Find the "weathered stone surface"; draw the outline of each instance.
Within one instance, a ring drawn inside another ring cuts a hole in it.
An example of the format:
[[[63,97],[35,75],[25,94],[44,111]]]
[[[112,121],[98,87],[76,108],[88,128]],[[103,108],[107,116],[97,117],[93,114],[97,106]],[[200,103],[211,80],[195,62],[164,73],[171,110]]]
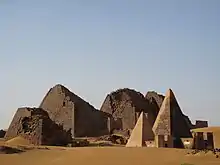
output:
[[[94,107],[84,100],[70,91],[65,87],[59,84],[49,90],[49,92],[47,93],[39,107],[47,111],[51,119],[57,123],[57,124],[62,125],[65,130],[67,131],[71,131],[72,132],[72,136],[78,137],[87,136],[97,136],[105,134],[107,134],[109,130],[108,129],[108,116],[110,116],[105,113],[97,110]]]
[[[22,108],[18,108],[12,120],[12,121],[9,126],[8,130],[5,135],[6,140],[7,139],[10,139],[16,137],[19,133],[19,128],[20,130],[19,126],[21,126],[21,121],[20,121],[22,118],[31,116],[31,109],[26,107]]]
[[[153,109],[151,104],[150,104],[148,100],[146,100],[142,94],[131,89],[125,88],[124,89],[120,89],[107,95],[107,96],[102,105],[101,110],[102,111],[112,115],[113,119],[114,119],[111,129],[112,130],[116,129],[127,130],[132,130],[134,127],[140,114],[142,111],[148,114],[148,119],[151,126],[152,126],[156,117],[156,113]],[[117,119],[117,123],[115,121],[116,121]]]
[[[165,96],[162,95],[157,93],[158,92],[153,91],[149,91],[145,96],[145,98],[149,100],[150,102],[155,103],[156,103],[156,104],[158,108],[158,112],[161,106]]]
[[[4,137],[6,133],[6,131],[4,130],[0,130],[0,138],[4,138]]]
[[[20,136],[28,140],[31,144],[40,145],[64,145],[71,141],[71,133],[63,130],[62,126],[60,126],[53,122],[49,117],[48,113],[45,111],[39,108],[29,108],[25,107],[27,108],[19,108],[14,117],[5,136],[6,140],[11,139],[15,137]]]
[[[176,138],[192,137],[190,130],[190,127],[189,127],[181,110],[173,93],[171,89],[169,89],[166,94],[166,95],[162,104],[156,120],[153,127],[153,132],[154,130],[155,135],[171,135]]]

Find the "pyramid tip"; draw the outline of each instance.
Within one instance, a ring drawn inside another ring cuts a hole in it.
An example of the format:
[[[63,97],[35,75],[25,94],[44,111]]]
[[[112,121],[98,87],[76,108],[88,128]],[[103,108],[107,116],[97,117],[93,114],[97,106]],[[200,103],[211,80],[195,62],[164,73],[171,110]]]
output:
[[[166,97],[173,97],[174,95],[174,94],[171,88],[169,88],[166,93]]]

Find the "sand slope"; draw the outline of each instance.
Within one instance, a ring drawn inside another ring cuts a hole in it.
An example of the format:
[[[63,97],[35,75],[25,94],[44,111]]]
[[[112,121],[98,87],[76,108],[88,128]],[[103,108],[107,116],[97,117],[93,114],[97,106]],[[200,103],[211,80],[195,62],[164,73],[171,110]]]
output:
[[[29,141],[19,136],[17,137],[16,137],[5,142],[7,145],[30,145]]]
[[[206,154],[208,155],[186,156],[186,150],[169,149],[159,148],[136,148],[114,147],[101,147],[99,148],[91,147],[89,148],[77,148],[63,149],[55,148],[48,150],[38,150],[40,149],[31,150],[21,154],[17,154],[9,155],[4,154],[0,155],[0,159],[1,165],[37,165],[59,165],[63,164],[68,165],[76,164],[83,165],[136,165],[180,165],[184,163],[190,163],[196,165],[215,165],[220,164],[220,158],[216,158],[212,155]]]

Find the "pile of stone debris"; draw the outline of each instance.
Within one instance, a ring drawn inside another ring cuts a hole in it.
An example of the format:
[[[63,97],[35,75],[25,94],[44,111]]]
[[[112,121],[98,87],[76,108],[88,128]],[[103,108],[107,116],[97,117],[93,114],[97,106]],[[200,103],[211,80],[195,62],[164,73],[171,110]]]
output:
[[[212,150],[208,149],[201,150],[195,149],[188,153],[186,153],[191,155],[206,154],[211,154],[215,156],[216,158],[220,158],[220,148],[216,148],[214,149],[210,149]]]
[[[110,134],[112,135],[107,135],[99,137],[97,140],[98,141],[108,141],[114,144],[123,145],[125,145],[127,142],[128,138],[120,134]]]
[[[82,147],[89,146],[90,143],[89,142],[87,139],[73,139],[72,142],[67,145],[67,147]]]

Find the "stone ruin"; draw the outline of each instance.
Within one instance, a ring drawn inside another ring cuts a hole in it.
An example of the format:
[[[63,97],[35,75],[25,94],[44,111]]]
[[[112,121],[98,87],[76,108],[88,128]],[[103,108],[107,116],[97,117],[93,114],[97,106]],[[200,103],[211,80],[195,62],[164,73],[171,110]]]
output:
[[[148,119],[151,126],[153,126],[153,124],[156,118],[157,114],[157,105],[153,104],[146,99],[144,97],[141,93],[137,92],[134,90],[126,88],[122,89],[120,89],[107,95],[102,105],[100,110],[106,113],[111,115],[113,119],[112,118],[110,129],[111,132],[118,130],[126,131],[129,135],[129,133],[134,127],[140,114],[142,111],[148,114]]]
[[[109,133],[108,127],[109,115],[96,109],[91,105],[78,96],[73,93],[63,86],[61,85],[56,85],[55,87],[51,88],[44,98],[42,102],[39,107],[47,111],[51,119],[52,120],[59,125],[62,125],[65,131],[71,131],[73,137],[83,137],[88,136],[88,137],[104,135]]]
[[[19,135],[29,140],[32,144],[41,145],[63,145],[69,142],[72,138],[79,137],[98,137],[115,133],[119,133],[124,136],[129,137],[136,124],[142,111],[146,115],[149,125],[152,129],[158,117],[159,112],[165,97],[155,92],[148,92],[145,97],[141,93],[131,89],[126,88],[115,91],[107,95],[102,105],[100,110],[95,109],[94,107],[84,100],[70,91],[65,87],[59,84],[49,90],[38,108],[19,108],[16,113],[5,136],[6,139],[10,139]],[[183,114],[177,102],[174,101],[170,106],[178,112],[173,116],[172,123],[172,128],[176,137],[189,137],[189,130],[195,127],[191,122],[188,117]]]
[[[40,108],[19,108],[16,113],[13,119],[5,136],[5,139],[8,140],[18,136],[21,136],[26,139],[32,144],[37,145],[66,145],[67,143],[71,141],[71,133],[64,130],[63,130],[62,126],[58,125],[53,121],[50,119],[48,113]]]
[[[109,119],[110,120],[111,116],[103,112],[97,110],[91,105],[73,93],[63,86],[58,84],[49,90],[38,108],[19,108],[16,113],[13,119],[5,136],[7,140],[11,139],[19,135],[29,140],[32,144],[39,145],[64,145],[70,142],[72,138],[77,137],[88,137],[105,135],[109,133],[108,124]]]

